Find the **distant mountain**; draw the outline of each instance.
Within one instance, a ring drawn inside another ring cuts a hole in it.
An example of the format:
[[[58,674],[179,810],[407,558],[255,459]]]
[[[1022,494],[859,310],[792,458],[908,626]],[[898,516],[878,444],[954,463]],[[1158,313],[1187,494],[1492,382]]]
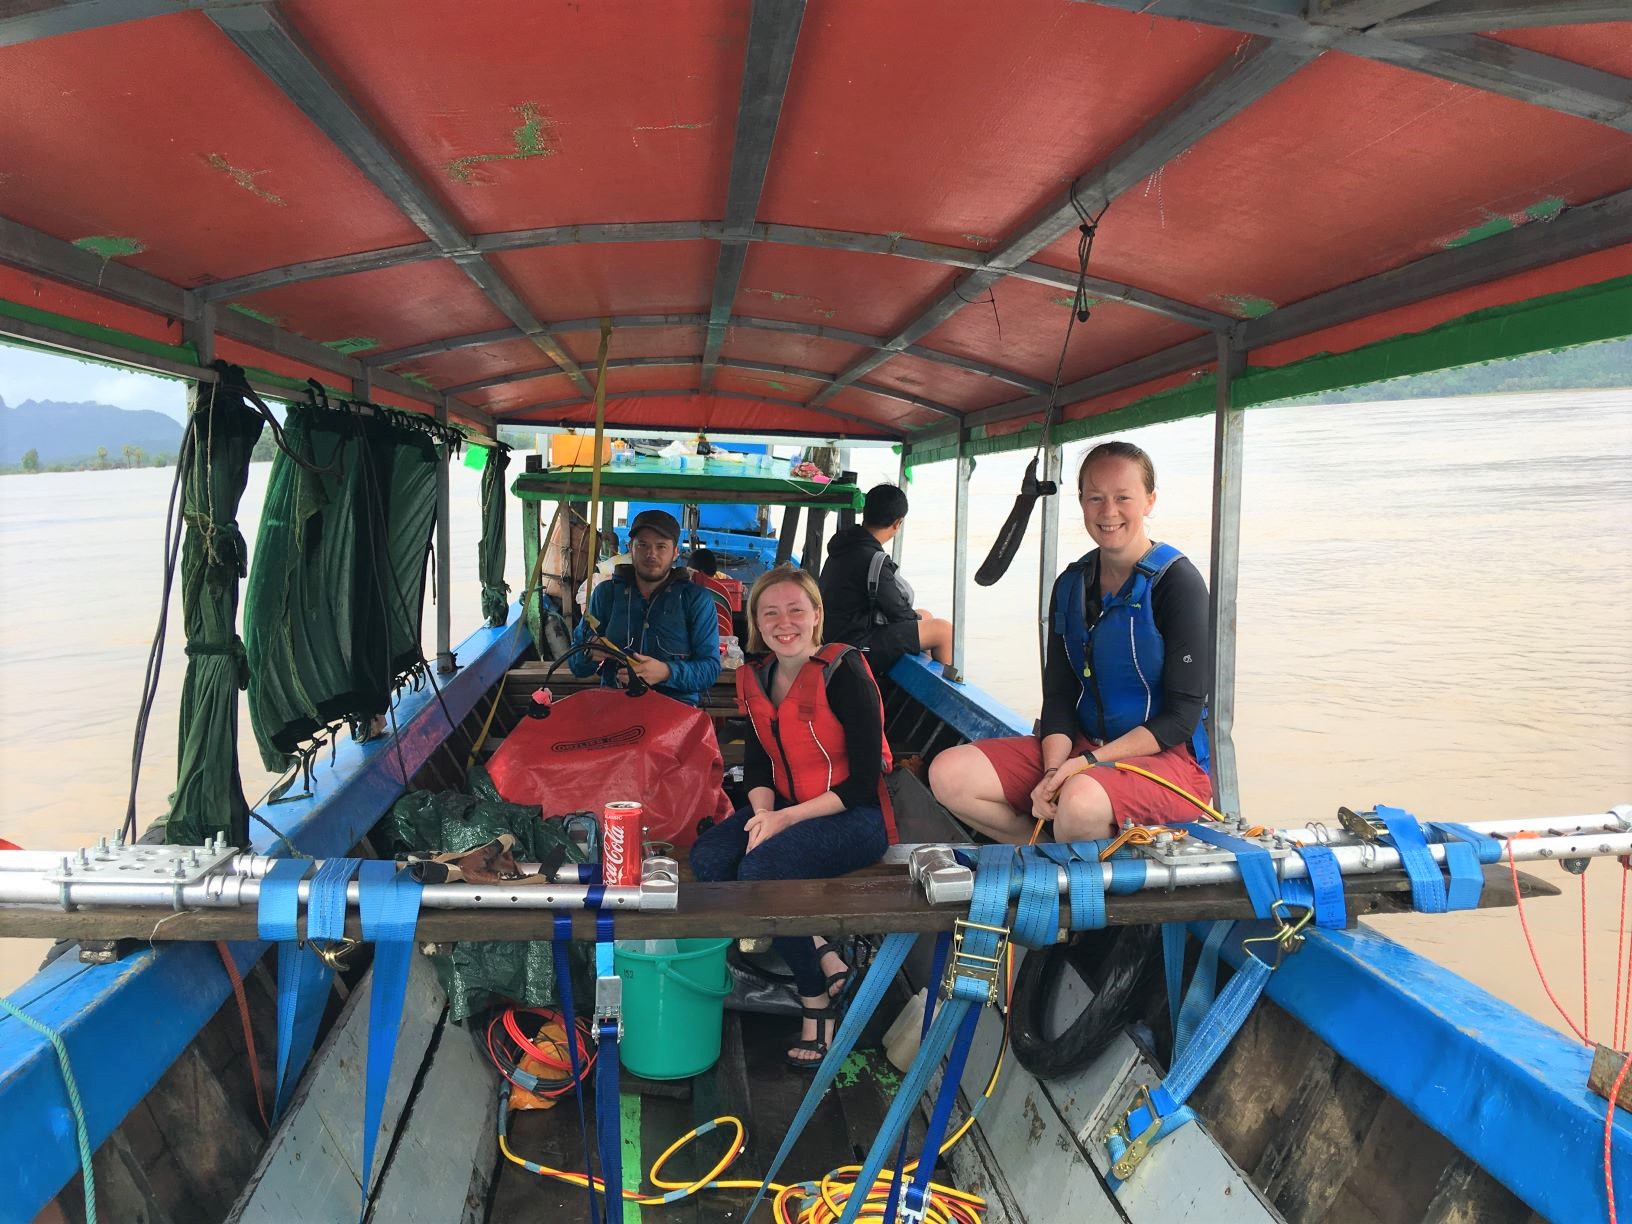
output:
[[[182,426],[167,415],[151,410],[128,410],[96,402],[71,403],[28,400],[13,408],[0,399],[0,466],[16,466],[30,449],[37,450],[41,467],[93,458],[99,448],[106,448],[111,463],[123,465],[123,447],[130,445],[142,448],[149,463],[160,454],[176,457],[183,433]]]

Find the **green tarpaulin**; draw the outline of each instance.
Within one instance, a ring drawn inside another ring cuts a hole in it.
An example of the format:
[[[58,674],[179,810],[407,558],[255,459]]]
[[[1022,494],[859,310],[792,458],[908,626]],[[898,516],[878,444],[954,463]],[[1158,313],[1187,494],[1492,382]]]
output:
[[[237,756],[238,694],[248,683],[248,662],[236,626],[240,580],[246,572],[247,548],[235,518],[247,480],[250,455],[262,431],[264,419],[246,403],[243,393],[226,380],[196,383],[191,389],[188,431],[180,454],[182,510],[185,526],[181,557],[181,580],[187,663],[181,699],[177,782],[166,821],[166,840],[173,844],[201,844],[220,832],[235,846],[248,846],[248,814]],[[244,386],[241,369],[230,380]]]
[[[459,852],[482,846],[504,832],[516,835],[514,852],[517,862],[539,862],[559,847],[571,862],[583,862],[583,855],[563,831],[559,821],[544,822],[538,807],[509,804],[500,799],[479,765],[470,774],[471,793],[413,791],[399,799],[383,823],[392,852]],[[537,1008],[556,1005],[555,973],[550,942],[468,941],[455,944],[451,953],[433,958],[449,1001],[452,1019],[459,1022],[497,1003],[512,1002]],[[548,930],[548,915],[540,910],[540,929]]]
[[[506,501],[504,477],[509,461],[509,448],[501,444],[491,448],[482,472],[481,493],[482,533],[479,543],[479,578],[482,584],[481,608],[484,618],[491,627],[502,627],[508,619],[508,585],[504,579],[506,536]]]
[[[299,747],[325,726],[345,719],[359,736],[387,706],[396,680],[419,664],[425,570],[435,515],[437,448],[430,432],[441,427],[370,406],[298,403],[291,405],[283,433],[291,454],[279,451],[271,473],[245,606],[245,639],[250,665],[250,712],[263,763],[273,772],[285,769]]]

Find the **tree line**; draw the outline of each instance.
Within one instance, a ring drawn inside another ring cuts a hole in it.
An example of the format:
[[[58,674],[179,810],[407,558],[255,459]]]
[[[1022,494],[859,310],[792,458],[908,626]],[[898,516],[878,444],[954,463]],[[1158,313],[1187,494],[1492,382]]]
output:
[[[114,457],[106,446],[98,447],[93,455],[71,460],[42,464],[37,448],[31,448],[22,455],[18,464],[0,467],[0,474],[32,474],[42,472],[100,471],[140,468],[163,468],[174,464],[175,456],[168,453],[157,453],[150,455],[141,446],[128,444],[122,447],[120,456]]]

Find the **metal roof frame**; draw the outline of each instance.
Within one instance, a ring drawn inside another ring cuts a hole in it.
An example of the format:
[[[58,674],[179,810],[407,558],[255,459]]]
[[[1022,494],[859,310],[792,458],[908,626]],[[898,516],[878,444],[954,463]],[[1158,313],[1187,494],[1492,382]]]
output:
[[[714,397],[780,405],[809,411],[865,427],[879,437],[904,443],[910,435],[880,422],[824,406],[816,407],[802,401],[779,397],[723,390],[714,390],[707,393]],[[549,424],[519,414],[562,408],[593,405],[593,397],[576,397],[543,402],[512,410],[500,424],[510,425]],[[701,394],[696,387],[631,390],[614,395],[610,399],[661,398],[691,397]],[[808,436],[808,430],[757,429],[753,432],[782,436]],[[559,423],[563,425],[582,425],[582,421],[570,422],[561,417]],[[835,436],[844,437],[843,431],[835,431]]]

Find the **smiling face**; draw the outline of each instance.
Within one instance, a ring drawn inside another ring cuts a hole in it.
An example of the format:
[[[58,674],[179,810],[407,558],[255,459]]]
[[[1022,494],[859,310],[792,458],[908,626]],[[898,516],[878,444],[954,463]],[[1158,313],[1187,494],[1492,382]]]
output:
[[[1106,553],[1113,557],[1138,557],[1148,550],[1150,543],[1145,527],[1145,519],[1155,505],[1156,494],[1146,488],[1144,474],[1139,464],[1128,458],[1105,457],[1090,464],[1083,470],[1079,498],[1086,527],[1092,539]]]
[[[822,615],[802,583],[789,580],[778,582],[759,590],[754,613],[754,622],[757,634],[766,647],[780,658],[808,657],[818,646]]]

